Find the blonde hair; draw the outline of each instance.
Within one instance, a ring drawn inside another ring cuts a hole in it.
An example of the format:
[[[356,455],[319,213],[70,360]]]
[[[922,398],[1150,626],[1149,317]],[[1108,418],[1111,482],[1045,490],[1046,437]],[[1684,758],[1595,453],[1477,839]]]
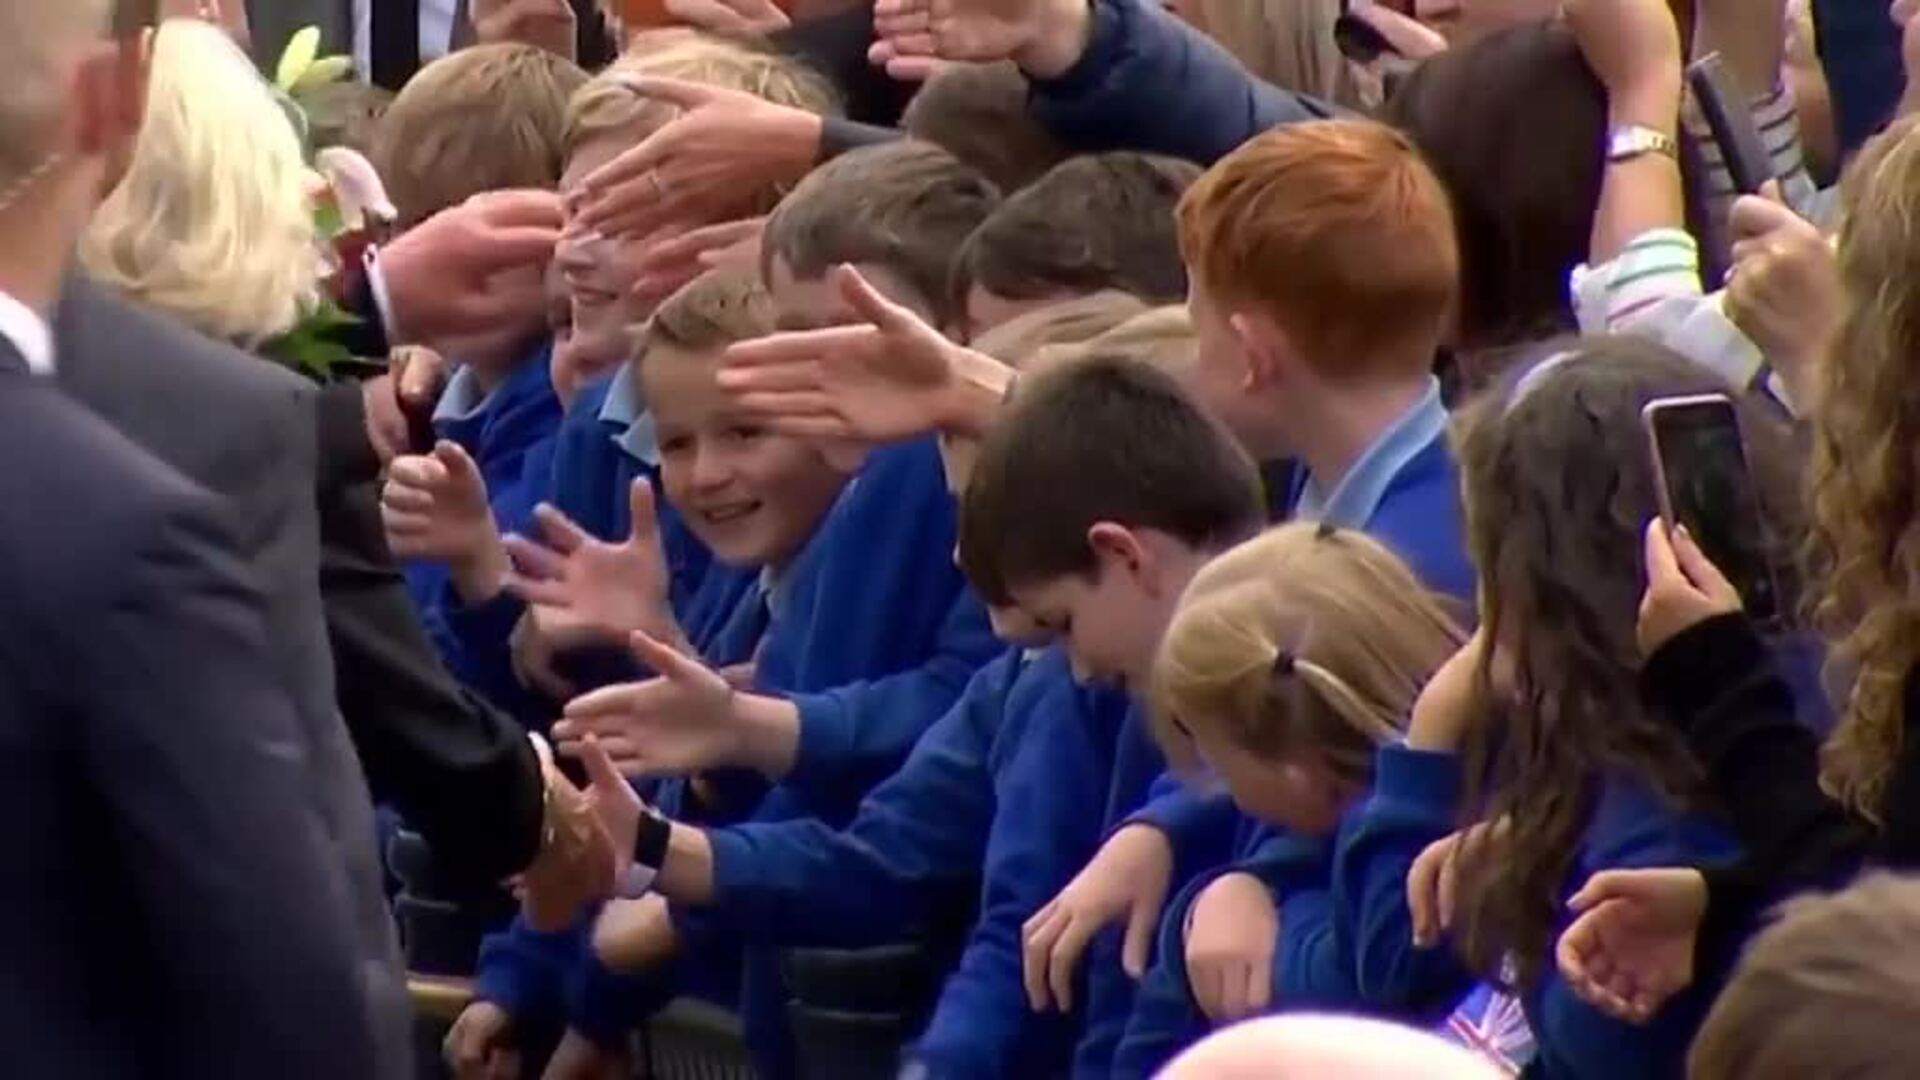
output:
[[[1324,756],[1342,779],[1365,781],[1375,747],[1400,735],[1421,688],[1466,639],[1461,627],[1404,563],[1377,542],[1359,532],[1299,523],[1277,527],[1228,551],[1202,569],[1189,585],[1159,649],[1150,686],[1154,732],[1172,763],[1188,769],[1196,763],[1190,733],[1211,732],[1259,757],[1275,759],[1309,749]]]
[[[405,228],[483,192],[520,188],[553,189],[558,185],[564,160],[563,141],[568,101],[589,78],[578,66],[545,50],[523,44],[492,44],[466,48],[427,65],[404,86],[379,121],[374,140],[374,165],[387,184]]]
[[[616,135],[635,141],[670,122],[680,111],[674,106],[640,97],[627,88],[623,80],[638,76],[673,78],[751,94],[769,102],[822,115],[837,113],[838,103],[829,82],[801,62],[763,48],[691,30],[673,29],[640,34],[620,58],[574,93],[566,108],[563,143],[564,154],[569,160],[590,142]],[[769,184],[749,212],[765,213],[778,201],[782,189]]]
[[[0,189],[25,177],[41,166],[51,147],[53,117],[69,87],[62,84],[64,66],[71,61],[73,51],[105,26],[110,5],[103,0],[9,0],[0,7],[0,70],[7,73],[6,93],[0,95]]]
[[[300,141],[287,112],[243,52],[221,28],[200,20],[166,21],[155,34],[148,97],[142,126],[128,171],[93,216],[79,248],[82,264],[95,280],[176,317],[204,333],[251,348],[288,331],[316,303],[322,268],[309,194],[320,181],[306,166]]]
[[[1144,308],[1123,322],[1078,345],[1055,345],[1043,349],[1031,359],[1034,367],[1041,368],[1089,356],[1118,355],[1148,363],[1177,379],[1184,378],[1198,359],[1198,341],[1189,314],[1183,305]]]
[[[1815,413],[1811,487],[1813,514],[1808,557],[1815,589],[1814,623],[1833,644],[1828,669],[1851,679],[1841,719],[1825,747],[1822,782],[1835,797],[1868,820],[1879,822],[1889,771],[1902,750],[1905,682],[1920,657],[1920,516],[1912,501],[1920,476],[1912,450],[1920,438],[1920,121],[1910,118],[1898,122],[1863,149],[1847,178],[1838,259],[1848,306],[1825,363],[1820,366],[1824,386]]]
[[[1267,82],[1362,112],[1380,105],[1380,85],[1348,61],[1339,48],[1333,29],[1344,7],[1340,0],[1179,0],[1178,7],[1190,21],[1234,56],[1251,73]]]
[[[1105,290],[1056,303],[1023,314],[983,333],[973,342],[973,348],[1017,369],[1024,368],[1049,353],[1074,349],[1097,339],[1149,310],[1145,302],[1131,294],[1114,290]]]
[[[711,270],[686,285],[662,302],[639,332],[637,343],[642,363],[647,350],[658,344],[687,352],[707,353],[719,351],[735,343],[771,335],[776,329],[775,308],[758,274],[750,269],[727,267]]]

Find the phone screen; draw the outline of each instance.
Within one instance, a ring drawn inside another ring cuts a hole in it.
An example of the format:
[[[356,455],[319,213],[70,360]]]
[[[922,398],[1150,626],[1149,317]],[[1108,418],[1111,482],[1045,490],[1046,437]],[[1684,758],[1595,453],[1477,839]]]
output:
[[[1670,523],[1685,527],[1705,553],[1739,590],[1750,616],[1762,623],[1774,622],[1780,613],[1776,582],[1769,559],[1766,529],[1733,404],[1723,396],[1650,404],[1646,414],[1664,485],[1662,508]]]

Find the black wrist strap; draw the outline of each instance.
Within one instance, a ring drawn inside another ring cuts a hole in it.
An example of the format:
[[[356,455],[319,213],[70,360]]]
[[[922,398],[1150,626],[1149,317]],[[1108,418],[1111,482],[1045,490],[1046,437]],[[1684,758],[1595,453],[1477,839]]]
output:
[[[656,872],[660,870],[664,863],[671,833],[671,823],[656,811],[649,808],[643,812],[636,835],[633,853],[633,863]]]

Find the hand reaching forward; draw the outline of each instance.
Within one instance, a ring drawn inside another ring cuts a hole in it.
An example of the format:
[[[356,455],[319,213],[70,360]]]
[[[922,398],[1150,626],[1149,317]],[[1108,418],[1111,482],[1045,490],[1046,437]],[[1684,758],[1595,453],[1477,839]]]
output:
[[[489,335],[542,320],[548,307],[543,277],[515,272],[528,267],[544,267],[552,258],[564,223],[565,211],[559,196],[546,191],[505,191],[480,194],[417,225],[380,250],[378,265],[387,290],[391,323],[386,328],[392,345]]]
[[[564,754],[582,754],[587,736],[592,736],[619,772],[631,776],[681,775],[719,766],[744,763],[747,735],[734,710],[736,690],[718,673],[642,632],[631,636],[633,655],[659,675],[645,682],[607,687],[570,702],[564,717],[554,728]]]
[[[1556,951],[1556,963],[1563,977],[1583,1000],[1614,1018],[1644,1024],[1669,998],[1693,983],[1695,941],[1709,901],[1705,879],[1698,870],[1681,869],[1609,870],[1595,874],[1568,903],[1578,916],[1561,936]]]
[[[1185,965],[1198,1007],[1216,1024],[1231,1023],[1266,1011],[1271,1001],[1274,958],[1281,929],[1275,900],[1264,884],[1249,874],[1237,872],[1220,876],[1202,890],[1193,902],[1185,935]]]
[[[869,52],[870,62],[884,67],[893,78],[919,82],[941,61],[982,62],[1013,60],[1031,77],[1056,77],[1071,68],[1084,52],[1092,17],[1086,0],[878,0],[875,6],[875,43]]]
[[[593,537],[556,508],[543,504],[534,512],[544,543],[509,535],[503,543],[515,566],[504,582],[507,590],[529,604],[534,630],[556,651],[593,643],[624,645],[631,634],[642,631],[678,645],[681,636],[670,607],[670,580],[660,537],[652,483],[640,476],[630,486],[631,534],[617,545]]]
[[[1088,945],[1102,929],[1123,919],[1127,922],[1122,966],[1136,980],[1144,975],[1172,876],[1173,856],[1169,840],[1158,827],[1135,823],[1117,831],[1086,866],[1059,894],[1023,925],[1024,975],[1030,1004],[1037,1013],[1055,1004],[1062,1013],[1073,1009],[1073,984]]]
[[[520,878],[523,914],[531,927],[542,932],[556,932],[570,926],[582,909],[613,894],[622,855],[632,851],[631,835],[624,849],[619,848],[602,819],[601,804],[619,798],[619,792],[605,785],[603,777],[595,776],[588,792],[578,790],[556,769],[543,745],[538,742],[546,788],[542,846],[534,862]],[[628,787],[616,774],[611,782],[619,788]]]
[[[381,499],[382,520],[390,550],[396,558],[434,560],[447,564],[457,589],[469,601],[484,600],[496,594],[507,569],[506,557],[489,504],[486,486],[474,461],[460,445],[442,440],[430,456],[402,456],[393,461]]]
[[[573,196],[578,226],[606,236],[644,236],[676,223],[724,220],[737,217],[770,182],[803,178],[816,162],[820,151],[821,117],[805,111],[773,103],[751,94],[669,78],[633,77],[624,83],[637,96],[685,110],[682,114],[584,179],[581,190]]]
[[[777,430],[801,438],[893,442],[937,432],[973,436],[983,433],[1011,381],[1011,371],[994,360],[954,345],[910,310],[883,297],[851,266],[834,269],[834,284],[863,323],[811,331],[783,333],[729,347],[718,383],[743,410],[762,416]]]

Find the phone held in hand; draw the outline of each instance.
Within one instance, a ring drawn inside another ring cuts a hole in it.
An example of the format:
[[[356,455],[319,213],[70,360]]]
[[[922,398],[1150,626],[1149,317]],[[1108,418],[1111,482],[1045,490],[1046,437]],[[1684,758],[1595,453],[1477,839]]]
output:
[[[1641,413],[1649,439],[1661,516],[1668,527],[1683,526],[1707,556],[1739,591],[1749,616],[1761,627],[1778,626],[1782,616],[1778,582],[1771,560],[1768,534],[1737,413],[1731,398],[1720,394],[1653,399]]]
[[[1775,179],[1772,160],[1746,101],[1736,86],[1717,52],[1692,63],[1686,71],[1690,87],[1713,136],[1737,193],[1756,194],[1766,182]]]

